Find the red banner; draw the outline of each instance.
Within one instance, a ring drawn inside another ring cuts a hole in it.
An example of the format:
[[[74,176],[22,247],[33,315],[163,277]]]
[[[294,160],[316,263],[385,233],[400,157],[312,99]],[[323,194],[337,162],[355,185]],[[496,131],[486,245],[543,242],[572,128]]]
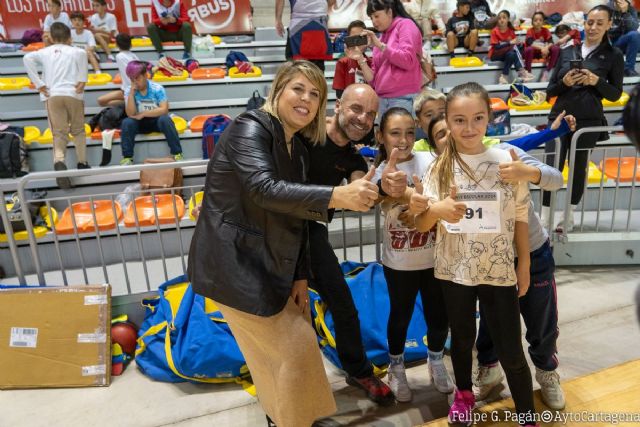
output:
[[[194,26],[194,32],[204,34],[232,34],[253,32],[249,0],[184,0],[187,8],[187,12]],[[42,28],[42,23],[48,13],[47,0],[0,0],[0,32],[4,21],[4,29],[8,38],[19,39],[25,30],[35,28]],[[114,14],[118,22],[118,30],[133,35],[147,35],[146,26],[150,21],[152,4],[151,0],[107,0],[107,8],[109,12]],[[91,0],[61,0],[63,10],[68,13],[76,11],[83,12],[87,18],[94,13]]]

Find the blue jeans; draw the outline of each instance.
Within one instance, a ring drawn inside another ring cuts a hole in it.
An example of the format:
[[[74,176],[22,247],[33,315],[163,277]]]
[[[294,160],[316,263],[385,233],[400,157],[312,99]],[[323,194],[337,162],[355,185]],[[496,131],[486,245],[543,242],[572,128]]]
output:
[[[511,69],[513,66],[517,72],[524,67],[520,60],[516,51],[517,47],[514,47],[505,54],[501,55],[495,55],[491,57],[491,61],[503,61],[502,75],[509,75]]]
[[[169,115],[164,115],[156,118],[145,118],[138,120],[131,118],[125,118],[122,123],[121,128],[121,147],[123,157],[127,157],[132,158],[134,153],[135,136],[139,133],[143,133],[160,132],[164,134],[170,149],[172,156],[183,152],[180,143],[179,136],[174,123]]]
[[[400,97],[387,98],[381,97],[379,99],[379,108],[376,123],[379,123],[381,119],[383,114],[389,109],[393,107],[401,107],[406,109],[412,116],[414,115],[413,104],[415,98],[417,94],[410,94]]]
[[[625,70],[635,70],[636,58],[638,51],[640,48],[640,32],[633,30],[621,36],[616,40],[614,42],[614,46],[620,48],[625,55]]]
[[[556,342],[558,335],[558,320],[556,286],[554,275],[555,264],[548,240],[544,245],[530,254],[531,260],[531,285],[526,295],[519,299],[520,311],[526,326],[526,339],[529,344],[529,354],[535,366],[540,369],[547,371],[555,370],[558,365]],[[484,318],[483,307],[480,303],[480,325],[476,345],[478,353],[478,362],[482,365],[489,365],[499,361]]]

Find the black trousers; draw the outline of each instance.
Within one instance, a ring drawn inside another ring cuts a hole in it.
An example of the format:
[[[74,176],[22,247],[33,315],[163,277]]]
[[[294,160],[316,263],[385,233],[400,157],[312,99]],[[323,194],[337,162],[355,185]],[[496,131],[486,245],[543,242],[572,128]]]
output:
[[[585,182],[588,165],[588,159],[591,151],[595,146],[601,135],[600,133],[588,133],[583,135],[578,139],[575,160],[575,164],[568,166],[574,169],[574,175],[572,185],[571,204],[576,205],[580,202],[583,196],[585,188]],[[569,150],[571,146],[571,141],[574,131],[560,137],[559,166],[560,170],[564,169],[564,164],[568,159]],[[554,147],[554,141],[548,141],[545,147],[545,163],[554,167],[555,161]],[[580,123],[576,130],[584,127],[599,126],[603,125],[601,121],[589,121]],[[543,191],[543,206],[550,206],[551,193],[547,191]]]
[[[358,378],[362,378],[373,374],[373,368],[366,355],[362,342],[359,319],[353,299],[328,238],[328,230],[324,225],[313,221],[309,221],[309,238],[312,278],[310,282],[310,287],[316,290],[331,312],[334,320],[335,330],[336,349],[343,368],[349,375]]]
[[[387,337],[389,348],[389,354],[398,355],[404,353],[407,332],[414,310],[416,298],[419,292],[422,300],[424,316],[427,326],[427,345],[430,351],[437,352],[443,351],[448,332],[448,321],[442,288],[444,282],[434,277],[434,268],[428,269],[411,271],[397,270],[384,266],[384,273],[390,298],[390,313],[387,326]]]
[[[485,320],[499,360],[506,374],[508,384],[519,416],[525,417],[535,411],[533,400],[532,379],[522,346],[519,305],[516,286],[496,286],[488,285],[468,286],[446,281],[443,285],[443,292],[452,333],[451,354],[457,388],[461,390],[472,390],[472,351],[476,336],[476,306],[478,299],[483,307]]]

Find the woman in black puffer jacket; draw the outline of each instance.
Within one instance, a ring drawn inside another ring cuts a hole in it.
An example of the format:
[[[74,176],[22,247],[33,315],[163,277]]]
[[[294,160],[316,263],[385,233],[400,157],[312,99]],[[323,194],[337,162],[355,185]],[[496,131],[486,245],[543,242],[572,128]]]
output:
[[[562,111],[575,116],[577,124],[576,131],[582,128],[607,125],[602,104],[602,98],[612,101],[618,100],[622,94],[624,70],[624,59],[622,53],[610,43],[607,32],[611,25],[612,11],[607,5],[597,5],[589,11],[585,24],[586,37],[582,45],[567,47],[562,50],[547,89],[547,98],[558,96],[548,120],[553,121]],[[573,211],[582,198],[590,150],[600,141],[608,139],[608,133],[586,133],[578,139],[575,160],[574,173],[569,216],[558,226],[569,232],[573,229]],[[574,131],[561,137],[560,158],[560,169],[567,158]],[[544,191],[542,217],[544,225],[548,224],[549,219],[550,193]],[[547,155],[546,163],[554,166],[555,156],[548,154],[554,152],[554,143],[548,143],[546,150]],[[572,69],[570,61],[583,60],[580,68]]]

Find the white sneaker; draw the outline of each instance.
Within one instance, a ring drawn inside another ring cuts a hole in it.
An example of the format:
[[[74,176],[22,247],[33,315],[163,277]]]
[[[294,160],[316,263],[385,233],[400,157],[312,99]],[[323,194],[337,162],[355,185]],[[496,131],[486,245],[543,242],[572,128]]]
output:
[[[556,370],[550,371],[546,371],[536,368],[536,373],[535,377],[541,388],[542,401],[550,408],[556,410],[561,410],[565,408],[566,403],[564,393],[561,387],[559,376]]]
[[[550,73],[548,70],[544,70],[541,76],[539,81],[542,82],[548,82],[550,78]]]
[[[521,69],[518,73],[519,78],[523,81],[521,82],[530,82],[534,80],[535,78],[535,76],[524,69]]]
[[[431,380],[437,390],[442,393],[447,394],[454,392],[454,385],[448,372],[442,360],[434,361],[429,360],[428,364],[428,368],[431,378]]]
[[[498,80],[498,84],[509,84],[508,77],[503,74],[501,74]]]
[[[479,365],[473,373],[473,384],[472,389],[476,400],[484,400],[496,386],[502,382],[504,375],[498,363],[493,366],[487,366]]]
[[[395,397],[398,402],[408,402],[412,400],[412,392],[409,387],[406,375],[404,364],[395,364],[389,366],[388,373],[388,383]]]

